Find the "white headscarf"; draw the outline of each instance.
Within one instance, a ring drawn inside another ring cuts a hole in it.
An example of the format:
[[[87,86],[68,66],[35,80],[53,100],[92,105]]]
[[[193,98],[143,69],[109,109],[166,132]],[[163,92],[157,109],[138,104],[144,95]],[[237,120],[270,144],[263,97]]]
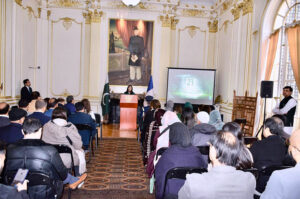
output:
[[[174,123],[179,122],[181,122],[175,112],[167,111],[163,116],[161,121],[162,125],[159,128],[161,134],[166,128]],[[161,135],[158,139],[157,141],[156,152],[161,148],[164,147],[169,147],[169,129]],[[155,160],[154,161],[154,166],[155,166],[159,159]]]

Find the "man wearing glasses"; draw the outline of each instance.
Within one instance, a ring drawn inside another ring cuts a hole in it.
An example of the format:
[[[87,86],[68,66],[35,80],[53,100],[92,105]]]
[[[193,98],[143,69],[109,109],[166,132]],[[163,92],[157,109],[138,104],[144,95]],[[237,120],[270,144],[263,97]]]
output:
[[[263,199],[298,199],[300,196],[300,140],[300,130],[295,130],[297,131],[293,132],[289,140],[290,142],[289,148],[288,151],[289,153],[293,158],[296,162],[296,166],[292,168],[282,170],[278,171],[274,171],[269,180],[267,184],[267,186],[260,198]]]

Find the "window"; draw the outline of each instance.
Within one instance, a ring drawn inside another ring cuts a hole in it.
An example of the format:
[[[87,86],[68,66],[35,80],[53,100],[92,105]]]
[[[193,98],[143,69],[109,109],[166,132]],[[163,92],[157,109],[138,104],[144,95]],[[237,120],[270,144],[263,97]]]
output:
[[[280,96],[283,87],[288,85],[292,87],[294,91],[293,92],[293,96],[297,99],[299,95],[299,91],[296,84],[291,64],[291,59],[289,53],[288,42],[287,38],[285,34],[285,26],[300,21],[300,0],[284,0],[281,5],[277,13],[274,23],[273,29],[275,30],[280,28],[279,43],[278,41],[277,52],[272,73],[271,78],[274,82],[274,96]]]

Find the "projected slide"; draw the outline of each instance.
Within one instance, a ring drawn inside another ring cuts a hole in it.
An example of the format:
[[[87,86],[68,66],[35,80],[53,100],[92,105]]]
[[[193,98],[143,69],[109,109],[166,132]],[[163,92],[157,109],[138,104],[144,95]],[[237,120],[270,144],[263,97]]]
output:
[[[193,104],[205,104],[209,105],[213,104],[214,92],[215,70],[199,70],[193,69],[173,68],[169,68],[168,75],[168,81],[167,100],[171,100],[177,103],[181,103],[190,102]]]

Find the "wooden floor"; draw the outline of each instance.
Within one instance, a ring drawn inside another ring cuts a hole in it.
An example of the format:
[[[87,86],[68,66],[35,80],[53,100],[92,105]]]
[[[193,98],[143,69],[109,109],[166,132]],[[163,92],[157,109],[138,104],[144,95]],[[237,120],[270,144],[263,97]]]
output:
[[[103,138],[137,138],[137,130],[133,131],[127,130],[120,130],[119,128],[119,124],[103,124],[102,130],[102,134]],[[99,134],[100,136],[100,132],[99,130]]]

